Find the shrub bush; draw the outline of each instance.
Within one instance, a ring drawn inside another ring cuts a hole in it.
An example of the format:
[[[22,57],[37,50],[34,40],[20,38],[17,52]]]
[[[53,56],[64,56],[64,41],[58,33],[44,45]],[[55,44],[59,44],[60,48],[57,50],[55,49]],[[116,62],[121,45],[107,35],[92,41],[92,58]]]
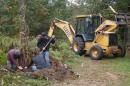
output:
[[[76,54],[69,48],[70,46],[68,42],[59,41],[56,45],[58,44],[57,49],[55,50],[53,50],[53,46],[50,51],[51,56],[52,56],[57,59],[62,61],[63,62],[68,64],[72,64],[77,62],[78,64],[78,59],[76,59],[80,57],[80,56]]]

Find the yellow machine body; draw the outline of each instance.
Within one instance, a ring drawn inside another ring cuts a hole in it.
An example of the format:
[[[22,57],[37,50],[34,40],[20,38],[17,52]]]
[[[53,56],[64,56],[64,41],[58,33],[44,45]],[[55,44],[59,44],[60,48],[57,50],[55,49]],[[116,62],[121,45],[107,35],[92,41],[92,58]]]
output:
[[[115,34],[117,29],[118,24],[114,21],[108,20],[106,20],[100,24],[95,30],[94,32],[95,34],[94,40],[92,41],[84,42],[84,47],[82,51],[85,51],[84,55],[85,54],[89,54],[90,52],[91,51],[92,51],[92,54],[94,51],[95,55],[99,52],[95,52],[95,50],[91,50],[91,49],[92,47],[97,46],[98,46],[98,50],[100,46],[101,50],[102,48],[103,54],[104,55],[108,55],[119,52],[119,50],[118,45],[110,45],[111,43],[110,44],[111,40],[110,42],[110,36]],[[64,30],[64,32],[68,38],[72,46],[73,44],[73,47],[70,47],[76,52],[79,46],[80,45],[76,44],[74,40],[76,35],[76,32],[72,25],[68,22],[58,19],[55,19],[51,25],[49,30],[48,32],[48,36],[52,37],[50,36],[52,36],[55,29],[58,28],[62,30],[63,32]],[[89,15],[81,15],[76,17],[77,18],[84,18]],[[94,59],[98,59],[100,58],[96,58]]]

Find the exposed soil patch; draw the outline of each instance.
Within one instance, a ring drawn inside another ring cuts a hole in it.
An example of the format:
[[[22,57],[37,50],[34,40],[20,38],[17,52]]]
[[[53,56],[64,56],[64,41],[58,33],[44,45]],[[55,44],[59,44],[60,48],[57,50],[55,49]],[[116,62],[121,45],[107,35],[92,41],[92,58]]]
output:
[[[121,85],[121,80],[125,77],[126,77],[125,75],[118,73],[116,73],[110,70],[109,65],[110,67],[111,62],[108,60],[95,61],[91,60],[88,58],[81,58],[83,62],[84,63],[78,64],[80,65],[76,67],[75,71],[79,73],[80,75],[80,77],[78,79],[74,80],[68,80],[62,83],[56,83],[51,86],[121,86],[120,83]]]
[[[55,81],[53,80],[60,81],[64,81],[66,79],[75,79],[79,76],[75,74],[70,67],[69,67],[65,64],[64,64],[53,58],[51,58],[52,62],[52,67],[50,68],[45,68],[43,69],[32,73],[31,76],[34,78],[44,78],[48,80],[52,80]]]

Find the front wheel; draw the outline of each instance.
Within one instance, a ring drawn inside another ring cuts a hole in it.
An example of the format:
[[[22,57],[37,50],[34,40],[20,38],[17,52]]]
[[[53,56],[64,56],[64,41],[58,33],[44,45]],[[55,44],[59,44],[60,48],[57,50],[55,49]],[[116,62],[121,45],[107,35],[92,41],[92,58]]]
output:
[[[84,53],[84,49],[85,45],[84,41],[82,37],[76,37],[73,42],[72,47],[74,52],[80,55],[83,55]]]
[[[95,60],[99,60],[102,59],[103,55],[103,50],[100,46],[96,45],[90,48],[90,50],[89,54],[90,54],[91,59]]]

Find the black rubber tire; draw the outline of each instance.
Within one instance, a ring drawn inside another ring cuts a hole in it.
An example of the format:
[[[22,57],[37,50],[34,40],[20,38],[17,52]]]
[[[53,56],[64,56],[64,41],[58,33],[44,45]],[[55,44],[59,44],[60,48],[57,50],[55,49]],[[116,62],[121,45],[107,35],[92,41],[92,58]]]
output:
[[[118,53],[112,54],[116,57],[125,57],[126,53],[126,51],[125,47],[123,47],[119,45],[118,48],[119,50],[120,48],[120,53]]]
[[[89,53],[91,59],[94,60],[101,60],[103,56],[103,50],[100,46],[96,45],[92,47],[91,46]],[[97,56],[94,56],[93,54],[95,50],[97,52]]]
[[[80,55],[80,56],[84,54],[84,50],[83,50],[85,46],[85,43],[82,37],[75,37],[72,45],[73,50],[76,54]],[[74,48],[74,45],[77,45],[78,46],[76,51]]]

